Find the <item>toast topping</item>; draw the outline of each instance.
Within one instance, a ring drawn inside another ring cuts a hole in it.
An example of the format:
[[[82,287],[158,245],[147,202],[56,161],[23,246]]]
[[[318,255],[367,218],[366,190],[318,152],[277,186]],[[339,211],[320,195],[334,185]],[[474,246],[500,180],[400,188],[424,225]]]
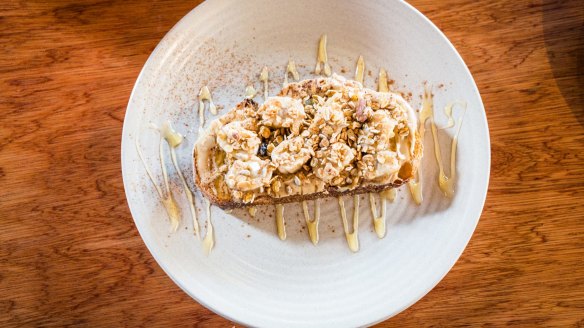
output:
[[[252,202],[257,195],[264,195],[277,198],[325,191],[329,188],[337,188],[341,191],[353,189],[367,184],[387,184],[409,180],[416,163],[410,163],[420,156],[414,154],[416,141],[415,116],[407,103],[398,94],[378,92],[363,87],[360,83],[335,75],[330,78],[320,78],[288,84],[278,96],[268,98],[265,103],[259,106],[250,99],[246,99],[234,109],[212,123],[209,131],[217,146],[208,148],[208,152],[221,155],[209,157],[222,159],[209,162],[211,172],[223,167],[229,168],[218,186],[215,182],[215,189],[227,192],[234,201]]]
[[[217,130],[217,144],[227,153],[232,153],[235,151],[242,151],[249,154],[256,154],[259,148],[261,141],[255,132],[245,129],[240,121],[234,121],[227,124]]]
[[[288,97],[270,97],[264,104],[259,107],[258,112],[261,116],[261,124],[268,127],[277,128],[290,128],[290,129],[294,135],[298,135],[300,131],[300,127],[305,117],[304,107],[300,99],[296,99]]]
[[[330,146],[327,150],[325,150],[314,172],[316,176],[326,183],[337,186],[344,184],[346,179],[344,178],[350,173],[344,170],[347,168],[352,169],[350,165],[354,158],[355,158],[356,150],[351,148],[345,144],[340,142],[336,142]]]
[[[291,139],[288,139],[283,141],[271,151],[271,158],[273,163],[278,167],[278,172],[291,174],[296,172],[301,169],[304,164],[309,160],[314,153],[312,146],[312,142],[309,140],[305,143],[303,138],[298,136]]]
[[[263,160],[254,155],[251,155],[248,160],[244,161],[245,160],[236,159],[229,168],[225,176],[225,182],[230,189],[238,191],[249,191],[257,189],[265,185],[269,184],[274,168],[274,167],[269,160]]]

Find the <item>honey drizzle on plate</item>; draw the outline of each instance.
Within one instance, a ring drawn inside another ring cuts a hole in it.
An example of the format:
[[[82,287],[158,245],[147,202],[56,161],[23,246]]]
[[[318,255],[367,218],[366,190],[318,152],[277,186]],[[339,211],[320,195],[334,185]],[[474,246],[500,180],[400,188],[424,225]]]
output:
[[[433,97],[431,93],[431,88],[426,85],[424,89],[422,105],[422,109],[420,113],[419,133],[421,142],[423,142],[425,134],[425,122],[433,116]],[[422,187],[422,167],[420,166],[416,172],[414,178],[408,182],[408,186],[411,193],[414,201],[417,205],[421,204],[423,200]]]
[[[284,218],[283,213],[284,215],[284,205],[282,204],[277,204],[275,205],[276,213],[276,221],[277,233],[280,240],[285,240],[286,238],[286,230]]]
[[[387,201],[392,202],[394,201],[397,195],[397,190],[394,188],[390,189],[388,189],[383,191],[379,193],[380,197],[387,200]]]
[[[451,198],[454,194],[454,184],[456,176],[456,153],[458,138],[466,110],[466,103],[458,101],[448,104],[445,108],[445,112],[450,122],[442,129],[446,129],[454,126],[454,119],[452,115],[453,107],[456,104],[463,106],[464,110],[459,122],[458,127],[453,138],[451,147],[450,178],[445,174],[442,159],[440,147],[438,141],[437,128],[435,123],[433,105],[433,98],[430,87],[426,86],[424,90],[422,108],[420,115],[420,126],[419,131],[422,142],[425,134],[425,123],[429,118],[431,125],[432,136],[436,159],[439,169],[438,183],[442,192],[446,197]],[[416,175],[415,179],[408,183],[409,188],[416,203],[420,204],[422,200],[422,192],[421,179],[422,175],[421,168],[419,168]]]
[[[214,229],[211,218],[211,205],[208,199],[205,198],[206,212],[207,217],[206,220],[207,229],[206,234],[203,240],[203,248],[205,252],[206,255],[210,255],[209,254],[213,248],[215,243],[214,233]]]
[[[205,110],[205,100],[208,104],[208,110],[214,115],[218,114],[217,113],[217,109],[213,102],[212,98],[211,93],[208,87],[205,84],[200,90],[198,95],[199,101],[199,112],[200,128],[204,127],[205,122],[205,118],[204,114]]]
[[[286,87],[288,84],[288,76],[291,75],[294,81],[299,81],[300,77],[299,78],[299,73],[296,68],[295,62],[293,60],[289,60],[288,64],[287,65],[285,74],[284,78],[284,82],[283,86]]]
[[[323,34],[320,39],[318,48],[317,53],[317,62],[314,73],[320,75],[323,71],[326,77],[331,76],[332,73],[331,68],[328,62],[327,47],[327,35]]]
[[[369,193],[370,206],[372,214],[375,232],[379,238],[383,238],[386,233],[386,205],[387,201],[393,202],[397,194],[396,188],[390,188],[392,189],[387,189],[379,193],[380,198],[381,202],[381,216],[377,217],[375,201],[373,194]],[[379,72],[378,85],[378,92],[389,92],[388,78],[387,73],[385,69],[381,68]]]
[[[308,231],[311,242],[315,245],[317,245],[319,241],[318,225],[320,220],[320,202],[317,198],[314,203],[315,207],[314,212],[314,220],[311,220],[308,209],[307,201],[302,201],[303,210],[305,219],[307,226]]]
[[[349,225],[347,221],[346,212],[343,197],[338,197],[338,201],[345,235],[349,248],[353,252],[357,252],[359,249],[358,228],[359,214],[359,196],[354,194],[354,198],[353,221],[352,228],[353,232],[349,232]]]
[[[384,237],[386,233],[386,198],[380,196],[381,209],[381,213],[378,217],[374,195],[375,194],[369,193],[370,208],[373,220],[374,225],[374,229],[377,235],[380,239]]]
[[[181,144],[184,139],[182,135],[174,130],[170,122],[166,121],[159,130],[157,129],[169,146],[171,159],[174,167],[180,178],[183,188],[188,200],[191,214],[193,222],[193,227],[195,235],[200,239],[199,229],[200,229],[195,208],[194,199],[194,194],[190,189],[178,164],[176,157],[176,153],[175,149]]]
[[[253,86],[254,85],[248,85],[245,90],[245,98],[248,99],[252,99],[256,96],[257,92]]]
[[[464,108],[463,118],[466,111],[467,104],[463,101],[454,101],[447,104],[447,105],[444,109],[445,114],[448,118],[448,122],[446,126],[439,128],[439,130],[447,129],[451,128],[455,126],[455,120],[453,116],[453,108],[456,104]]]
[[[382,68],[381,68],[379,72],[378,83],[378,91],[381,92],[389,92],[388,76],[386,70]]]
[[[458,127],[452,140],[451,150],[450,177],[447,176],[444,171],[444,166],[442,160],[440,147],[438,142],[437,129],[434,119],[433,111],[430,119],[436,159],[439,169],[439,176],[438,178],[439,186],[445,197],[452,198],[454,194],[454,184],[456,176],[456,152],[458,140],[458,137],[466,110],[466,104],[464,104],[464,110],[459,122]],[[447,105],[444,111],[448,114],[452,115],[452,107],[454,103]],[[450,113],[447,112],[449,108]]]
[[[135,138],[135,146],[139,157],[145,169],[150,180],[154,186],[159,197],[167,213],[171,223],[171,227],[172,231],[176,231],[180,222],[180,209],[177,204],[172,194],[168,185],[167,178],[165,177],[166,188],[167,192],[165,196],[161,189],[155,181],[152,173],[148,167],[144,158],[139,140],[139,136],[141,131],[141,126],[139,126]],[[164,167],[163,159],[161,157],[161,163],[163,166],[163,171],[166,175],[166,171]]]
[[[260,81],[263,82],[264,90],[264,101],[266,101],[268,97],[268,90],[269,74],[268,70],[266,66],[264,66],[261,71],[260,74]]]
[[[363,84],[364,82],[365,63],[362,55],[360,55],[357,61],[355,75],[355,80]]]

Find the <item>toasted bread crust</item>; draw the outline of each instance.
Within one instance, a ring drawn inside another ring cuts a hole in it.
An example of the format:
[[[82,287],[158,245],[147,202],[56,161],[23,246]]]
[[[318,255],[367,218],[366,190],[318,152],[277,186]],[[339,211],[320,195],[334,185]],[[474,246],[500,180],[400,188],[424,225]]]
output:
[[[339,191],[334,187],[329,187],[327,191],[304,195],[295,195],[276,198],[266,195],[260,195],[251,203],[238,202],[229,200],[222,200],[215,196],[209,188],[200,188],[201,192],[208,198],[211,203],[223,209],[245,208],[246,207],[261,205],[270,205],[291,203],[331,197],[350,196],[350,195],[372,193],[377,193],[385,190],[399,187],[408,181],[402,181],[399,183],[381,185],[369,185],[343,191]],[[200,186],[200,181],[197,177],[197,185]]]

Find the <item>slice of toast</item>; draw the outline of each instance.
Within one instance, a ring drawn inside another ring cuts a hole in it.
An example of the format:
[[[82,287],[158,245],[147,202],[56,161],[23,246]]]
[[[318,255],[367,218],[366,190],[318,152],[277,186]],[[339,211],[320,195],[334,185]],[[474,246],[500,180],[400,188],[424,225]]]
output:
[[[277,97],[271,97],[261,106],[250,99],[245,99],[233,109],[212,122],[199,138],[194,149],[194,173],[196,185],[212,203],[224,209],[251,206],[295,202],[320,198],[382,191],[402,185],[413,177],[418,167],[422,154],[422,144],[418,133],[415,113],[406,101],[398,94],[387,92],[378,92],[365,88],[358,82],[335,75],[329,78],[320,78],[291,83],[281,90]]]

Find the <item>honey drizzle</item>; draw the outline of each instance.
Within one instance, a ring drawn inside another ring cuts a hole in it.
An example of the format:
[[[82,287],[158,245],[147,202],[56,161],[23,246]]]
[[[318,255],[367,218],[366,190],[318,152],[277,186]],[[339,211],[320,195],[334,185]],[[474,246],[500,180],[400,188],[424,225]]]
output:
[[[171,230],[174,231],[177,229],[180,221],[180,209],[172,195],[169,191],[165,197],[161,189],[155,181],[152,173],[148,167],[144,158],[139,140],[139,136],[141,132],[141,126],[139,126],[135,138],[135,146],[139,157],[145,169],[150,180],[154,186],[159,197],[166,211],[171,223]],[[161,158],[161,164],[163,161]],[[165,169],[162,170],[165,172]]]
[[[355,80],[363,84],[364,82],[365,63],[362,55],[360,55],[357,61],[355,75]]]
[[[211,218],[211,205],[208,199],[205,198],[206,212],[207,217],[206,220],[207,224],[207,229],[206,234],[203,240],[203,248],[204,250],[206,255],[209,255],[215,244],[214,231],[214,229]]]
[[[284,218],[283,213],[284,215],[284,205],[282,204],[277,204],[275,205],[276,213],[276,221],[277,233],[280,240],[285,240],[286,238],[286,230]]]
[[[444,171],[444,166],[442,160],[440,147],[438,142],[437,129],[434,119],[434,115],[432,112],[431,121],[431,126],[436,160],[439,167],[439,175],[438,180],[440,189],[447,198],[452,198],[454,194],[454,184],[456,176],[456,153],[458,138],[466,110],[466,104],[464,104],[464,110],[459,122],[458,127],[452,140],[451,150],[450,173],[450,177],[447,176]],[[448,116],[447,108],[450,108],[450,114],[452,114],[452,104],[448,105],[445,109]]]
[[[314,203],[315,207],[314,212],[314,220],[311,220],[308,209],[308,205],[306,201],[302,201],[303,210],[305,219],[307,226],[310,239],[313,244],[317,245],[319,241],[318,225],[320,220],[320,203],[317,198]]]
[[[205,122],[205,118],[204,114],[205,110],[205,100],[208,104],[208,110],[214,115],[218,114],[217,113],[217,109],[213,102],[212,98],[211,93],[208,87],[205,85],[200,89],[198,97],[199,99],[199,112],[200,128],[204,127]]]
[[[381,68],[379,72],[378,85],[378,91],[381,92],[389,92],[388,76],[386,70],[382,68]]]
[[[323,34],[320,39],[317,54],[317,63],[315,69],[315,74],[320,75],[322,70],[326,77],[331,76],[332,73],[331,68],[328,62],[327,47],[327,35]],[[321,64],[324,67],[321,70]]]
[[[359,214],[359,196],[354,194],[353,225],[352,223],[353,232],[349,233],[349,227],[346,216],[346,212],[345,208],[344,201],[342,197],[338,197],[338,201],[340,209],[343,226],[345,235],[349,248],[353,252],[357,252],[359,249],[358,228]]]
[[[194,199],[194,194],[190,189],[182,172],[179,167],[178,162],[176,158],[176,153],[175,149],[181,144],[184,139],[182,135],[174,130],[170,122],[165,122],[162,126],[162,128],[158,130],[162,138],[164,138],[169,146],[171,159],[174,167],[178,174],[182,184],[183,188],[188,200],[191,214],[193,222],[193,228],[196,235],[200,240],[199,225],[195,208]]]
[[[252,99],[256,96],[257,92],[253,86],[252,85],[248,85],[245,90],[245,98],[248,99]]]
[[[422,105],[422,109],[420,113],[419,133],[422,144],[424,139],[425,133],[425,125],[426,121],[433,116],[433,97],[431,93],[431,88],[426,85],[424,89]],[[423,200],[422,185],[422,167],[420,166],[416,172],[413,179],[408,182],[408,186],[411,193],[414,201],[417,205],[421,204]]]
[[[282,86],[286,87],[288,84],[288,78],[291,74],[294,81],[299,81],[300,78],[299,73],[296,68],[295,62],[293,60],[289,60],[288,64],[287,65],[284,80],[284,85]]]
[[[261,71],[260,74],[260,81],[263,82],[264,90],[264,101],[266,101],[268,97],[268,88],[269,78],[269,74],[268,70],[266,66],[264,66]]]
[[[376,206],[376,202],[373,194],[369,193],[370,208],[373,220],[374,225],[374,229],[377,235],[380,239],[384,237],[386,233],[386,200],[384,197],[380,197],[381,209],[381,214],[382,215],[378,216]]]

